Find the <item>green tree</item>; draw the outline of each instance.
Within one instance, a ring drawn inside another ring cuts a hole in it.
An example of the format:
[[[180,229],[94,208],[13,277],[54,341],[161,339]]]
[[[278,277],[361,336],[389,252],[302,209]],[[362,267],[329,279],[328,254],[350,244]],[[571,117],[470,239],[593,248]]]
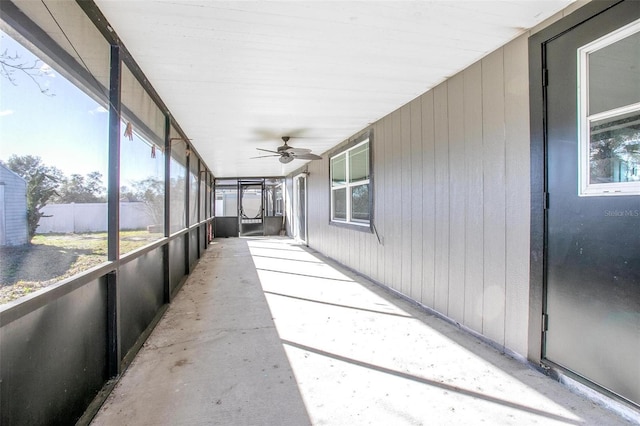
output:
[[[12,155],[7,161],[6,166],[27,181],[27,209],[28,231],[30,240],[34,236],[39,223],[40,218],[45,217],[42,209],[52,198],[57,195],[57,190],[59,183],[63,178],[62,172],[57,168],[47,166],[42,162],[40,157],[28,155],[22,156]]]
[[[164,216],[164,181],[153,177],[149,177],[142,180],[132,182],[132,189],[122,185],[120,192],[121,199],[126,199],[129,201],[134,201],[143,202],[148,213],[154,220],[156,224],[163,224]]]
[[[95,171],[84,176],[77,174],[73,174],[68,178],[66,178],[62,181],[58,190],[58,195],[51,200],[56,203],[86,203],[105,202],[106,199],[104,195],[105,191],[102,181],[102,173]]]

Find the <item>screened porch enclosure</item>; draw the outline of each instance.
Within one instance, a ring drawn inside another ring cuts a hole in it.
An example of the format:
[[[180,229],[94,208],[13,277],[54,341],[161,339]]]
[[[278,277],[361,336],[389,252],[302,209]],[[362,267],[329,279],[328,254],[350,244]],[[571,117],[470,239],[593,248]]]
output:
[[[638,199],[638,54],[640,2],[628,0],[517,2],[191,2],[135,2],[96,0],[2,0],[0,8],[0,424],[88,424],[188,283],[202,292],[202,306],[243,300],[232,288],[252,282],[257,311],[264,314],[295,301],[297,315],[318,314],[313,321],[299,321],[284,310],[269,343],[298,367],[305,363],[303,352],[350,365],[345,371],[398,377],[419,396],[427,387],[453,391],[425,373],[429,362],[403,376],[402,367],[367,357],[375,350],[384,359],[390,341],[401,340],[405,309],[371,313],[390,301],[373,298],[363,310],[357,300],[371,289],[411,305],[412,319],[424,314],[444,321],[475,342],[518,362],[519,368],[538,370],[596,401],[612,419],[640,422],[637,351],[640,334]],[[548,412],[508,398],[465,388],[474,398],[546,419],[579,423],[580,415],[548,404]],[[315,412],[305,405],[311,424],[331,418],[333,391],[305,387],[310,371],[303,368],[289,390],[300,392],[304,404],[320,394],[328,410]],[[352,323],[359,327],[362,320],[384,336],[379,345],[349,337],[350,349],[330,347]],[[421,333],[402,353],[408,365],[424,361],[439,336]],[[308,340],[302,328],[337,309],[349,311],[341,326],[311,328],[317,338]],[[214,316],[185,323],[188,332],[205,337],[225,322]],[[243,268],[235,276],[214,263],[222,258],[228,268]],[[391,319],[400,321],[388,329],[373,323]],[[216,298],[221,272],[227,292]],[[370,403],[351,394],[354,408]],[[417,409],[416,422],[433,420]],[[244,273],[268,280],[244,282]],[[614,335],[624,336],[624,344],[610,345]],[[364,293],[354,285],[361,278],[367,282]],[[414,413],[406,397],[402,413]],[[248,304],[241,313],[255,319]]]
[[[0,424],[71,424],[80,419],[99,392],[126,368],[213,237],[213,176],[131,56],[112,35],[101,33],[78,2],[1,2],[2,74],[0,81],[2,120],[1,148],[3,201],[0,304]],[[15,178],[7,189],[8,177]]]

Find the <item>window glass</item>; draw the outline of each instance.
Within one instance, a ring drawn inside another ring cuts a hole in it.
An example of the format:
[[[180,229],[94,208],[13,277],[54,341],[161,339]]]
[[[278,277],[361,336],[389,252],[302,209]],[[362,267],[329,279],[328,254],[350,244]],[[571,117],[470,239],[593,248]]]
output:
[[[638,70],[638,58],[640,58],[640,20],[587,44],[578,50],[580,87],[578,100],[580,128],[580,139],[579,196],[602,196],[640,194],[640,74]]]
[[[163,138],[165,121],[161,112],[125,65],[122,74],[122,111],[120,155],[120,254],[122,255],[152,242],[164,236],[164,196],[165,192]]]
[[[184,140],[179,134],[176,129],[172,126],[170,131],[171,147],[170,180],[169,178],[170,190],[170,232],[174,233],[186,228],[186,178],[187,174],[186,169],[186,146]]]
[[[364,144],[355,148],[349,152],[349,182],[356,182],[369,179],[369,144]]]
[[[74,73],[66,72],[67,66],[44,57],[37,49],[38,40],[23,44],[7,33],[0,31],[1,53],[6,64],[13,67],[0,76],[0,179],[4,184],[0,191],[0,305],[84,271],[107,260],[107,221],[106,188],[108,176],[108,97],[95,84],[89,89],[74,78]],[[108,64],[109,47],[104,40],[93,51],[95,70],[102,64]]]
[[[590,126],[590,184],[625,182],[640,182],[640,110],[627,114],[591,121]]]
[[[369,184],[365,184],[357,186],[351,188],[351,206],[352,220],[357,221],[370,221],[369,189]]]
[[[339,219],[346,220],[347,217],[346,188],[341,188],[333,191],[333,219]]]
[[[331,159],[331,172],[332,186],[337,186],[345,184],[346,180],[346,153],[338,156]]]
[[[589,106],[589,115],[595,114],[634,103],[640,102],[640,32],[631,35],[593,52],[588,54]]]

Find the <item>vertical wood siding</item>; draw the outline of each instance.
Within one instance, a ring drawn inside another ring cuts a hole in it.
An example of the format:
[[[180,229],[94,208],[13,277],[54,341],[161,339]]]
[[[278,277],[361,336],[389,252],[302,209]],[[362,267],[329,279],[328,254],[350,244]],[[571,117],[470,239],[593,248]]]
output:
[[[522,262],[521,259],[529,259],[530,235],[529,219],[530,185],[530,156],[523,156],[521,152],[530,152],[530,141],[528,81],[528,41],[524,36],[507,45],[504,50],[505,98],[506,146],[506,240],[506,313],[506,323],[510,325],[505,330],[505,347],[527,348],[527,334],[522,331],[528,328],[528,318],[522,313],[529,310],[529,262]],[[522,222],[523,213],[527,218],[527,223]],[[520,353],[526,356],[526,351]]]
[[[329,158],[309,163],[309,243],[311,247],[449,317],[520,354],[527,354],[529,239],[529,123],[527,57],[527,37],[522,36],[372,125],[374,223],[381,242],[375,234],[330,225]]]

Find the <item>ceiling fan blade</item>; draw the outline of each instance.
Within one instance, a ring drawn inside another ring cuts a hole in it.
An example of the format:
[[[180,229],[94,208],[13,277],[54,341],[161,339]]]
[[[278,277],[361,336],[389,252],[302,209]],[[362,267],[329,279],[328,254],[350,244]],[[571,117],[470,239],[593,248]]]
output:
[[[250,157],[250,159],[267,158],[275,157],[279,157],[279,155],[275,154],[271,154],[273,155],[267,155],[254,157]]]
[[[271,153],[276,154],[278,154],[279,156],[280,153],[276,151],[269,150],[258,148],[256,148],[257,150]]]
[[[307,154],[311,152],[311,149],[301,148],[287,147],[284,151],[294,154],[294,155]]]
[[[298,159],[307,160],[317,160],[322,159],[322,157],[315,154],[309,153],[306,153],[302,154],[293,154],[294,157]]]

